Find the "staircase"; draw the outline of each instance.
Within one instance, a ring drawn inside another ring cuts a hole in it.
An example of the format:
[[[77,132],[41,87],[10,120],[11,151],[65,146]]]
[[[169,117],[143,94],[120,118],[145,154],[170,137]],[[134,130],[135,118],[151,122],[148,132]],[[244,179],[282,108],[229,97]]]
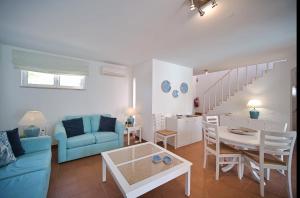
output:
[[[286,62],[286,60],[278,60],[270,62],[264,63],[239,67],[239,66],[230,70],[219,79],[204,92],[202,100],[203,104],[202,110],[203,114],[207,114],[209,111],[214,110],[218,106],[227,101],[233,96],[244,89],[244,88],[253,83],[256,79],[261,78],[267,73],[271,72],[275,70],[275,63]]]

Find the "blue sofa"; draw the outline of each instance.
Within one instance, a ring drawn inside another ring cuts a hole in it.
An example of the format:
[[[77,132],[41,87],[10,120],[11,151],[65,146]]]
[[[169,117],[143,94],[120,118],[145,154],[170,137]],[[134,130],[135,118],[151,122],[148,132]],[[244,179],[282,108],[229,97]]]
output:
[[[51,168],[51,136],[39,136],[41,137],[21,138],[21,143],[25,151],[25,154],[18,157],[16,161],[5,166],[0,168],[0,198],[22,198],[26,197],[35,198],[46,198],[48,190]]]
[[[58,142],[58,163],[60,163],[76,159],[101,153],[101,152],[121,147],[123,147],[124,143],[124,124],[118,121],[116,123],[115,132],[98,132],[100,120],[100,115],[85,115],[81,116],[67,116],[63,119],[66,120],[83,117],[84,133],[85,134],[68,138],[67,139],[66,131],[61,121],[56,125],[54,133],[55,138]],[[104,115],[110,117],[109,113]]]

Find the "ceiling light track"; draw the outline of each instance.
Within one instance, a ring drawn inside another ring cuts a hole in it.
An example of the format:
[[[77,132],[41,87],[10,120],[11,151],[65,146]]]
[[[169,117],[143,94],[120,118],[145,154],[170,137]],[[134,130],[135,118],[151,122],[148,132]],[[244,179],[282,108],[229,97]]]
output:
[[[198,11],[200,15],[200,16],[204,16],[205,15],[205,11],[203,10],[204,6],[205,8],[210,1],[211,4],[211,8],[213,8],[217,6],[218,5],[216,1],[217,0],[190,0],[191,4],[190,5],[190,11],[198,10]]]

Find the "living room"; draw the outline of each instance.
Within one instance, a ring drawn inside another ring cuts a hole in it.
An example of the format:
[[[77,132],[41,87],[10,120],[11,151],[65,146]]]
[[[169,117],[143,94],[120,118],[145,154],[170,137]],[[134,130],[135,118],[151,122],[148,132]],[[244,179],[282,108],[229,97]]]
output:
[[[296,178],[297,85],[296,0],[278,1],[197,0],[133,1],[30,1],[4,0],[0,2],[0,102],[0,141],[1,145],[0,182],[0,197],[186,197],[229,197],[233,196],[256,197],[297,197]],[[270,155],[277,164],[273,165],[256,160],[262,153],[263,137],[272,136],[267,132],[275,132],[275,142],[284,144]],[[221,155],[224,148],[231,155]],[[210,132],[216,133],[218,138],[211,137]],[[211,150],[210,141],[217,145]]]

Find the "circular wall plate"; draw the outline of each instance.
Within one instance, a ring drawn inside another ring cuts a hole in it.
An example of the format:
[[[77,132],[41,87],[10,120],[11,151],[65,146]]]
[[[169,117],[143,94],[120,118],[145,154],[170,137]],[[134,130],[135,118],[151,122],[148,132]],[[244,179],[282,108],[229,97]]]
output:
[[[188,91],[188,84],[184,82],[182,84],[181,82],[180,91],[183,93],[187,93]]]
[[[179,96],[179,91],[177,90],[173,90],[172,95],[175,99],[176,98]]]
[[[168,80],[164,80],[161,84],[161,88],[164,93],[168,93],[171,89],[171,86],[169,81]]]

